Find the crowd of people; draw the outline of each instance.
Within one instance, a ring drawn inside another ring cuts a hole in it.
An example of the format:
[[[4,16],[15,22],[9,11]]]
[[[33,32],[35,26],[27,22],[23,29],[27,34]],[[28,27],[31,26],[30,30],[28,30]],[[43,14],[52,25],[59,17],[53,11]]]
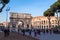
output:
[[[34,34],[34,36],[40,35],[42,33],[46,34],[44,33],[50,33],[51,34],[55,32],[54,30],[50,29],[22,29],[24,30],[20,30],[24,36],[26,32],[30,34],[28,35],[32,35],[32,31]]]
[[[21,29],[19,30],[18,28],[18,32],[21,31],[23,35],[24,36],[27,31],[29,34],[30,35],[32,35],[32,31],[34,34],[34,36],[37,36],[37,34],[40,35],[42,33],[46,34],[44,33],[50,33],[50,34],[55,32],[54,30],[46,29],[47,30],[43,29],[42,30],[40,29]],[[4,36],[7,37],[9,36],[10,32],[9,28],[4,28],[3,33],[4,31]],[[59,31],[55,31],[57,32]]]

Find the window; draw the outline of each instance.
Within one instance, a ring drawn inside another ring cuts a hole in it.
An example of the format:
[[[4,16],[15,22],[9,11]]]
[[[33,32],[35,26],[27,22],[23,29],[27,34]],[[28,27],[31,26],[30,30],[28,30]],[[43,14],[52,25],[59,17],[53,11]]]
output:
[[[55,20],[55,24],[57,24],[57,20]]]
[[[47,20],[46,23],[47,25]]]
[[[54,20],[51,21],[54,22]]]
[[[10,15],[13,16],[13,14]]]
[[[60,21],[59,19],[59,23],[60,25]]]
[[[45,21],[44,19],[44,23],[45,25]]]
[[[29,28],[29,24],[27,24],[27,28]]]
[[[54,20],[52,20],[52,24],[54,24]]]
[[[14,24],[12,24],[12,27],[15,28],[17,26]]]
[[[43,20],[42,23],[43,25]]]
[[[54,25],[51,26],[54,27]]]

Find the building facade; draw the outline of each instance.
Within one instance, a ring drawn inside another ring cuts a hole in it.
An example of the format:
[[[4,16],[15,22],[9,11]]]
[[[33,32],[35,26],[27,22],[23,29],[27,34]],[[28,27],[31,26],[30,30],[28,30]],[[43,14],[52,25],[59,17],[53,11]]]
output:
[[[33,17],[32,18],[31,14],[21,13],[17,13],[11,12],[10,15],[10,29],[14,29],[27,28],[32,28],[33,27],[34,28],[47,29],[53,28],[58,26],[59,24],[60,26],[60,19],[59,17],[57,21],[57,17],[52,16],[50,17],[41,16]],[[49,21],[50,18],[50,23]],[[59,22],[58,23],[58,21],[59,21]]]
[[[31,23],[32,21],[32,26],[36,28],[44,29],[48,29],[58,26],[58,23],[60,26],[60,19],[59,17],[57,21],[57,17],[51,16],[50,19],[50,24],[48,18],[49,17],[41,16],[36,16],[38,17],[33,17]],[[59,23],[58,21],[59,19]],[[50,25],[50,26],[49,27],[49,25]]]
[[[4,27],[8,27],[9,23],[10,22],[4,22],[2,23]]]
[[[13,29],[24,28],[30,28],[31,26],[31,21],[32,17],[31,14],[21,13],[17,13],[11,12],[10,15],[10,26],[11,30],[13,27]]]

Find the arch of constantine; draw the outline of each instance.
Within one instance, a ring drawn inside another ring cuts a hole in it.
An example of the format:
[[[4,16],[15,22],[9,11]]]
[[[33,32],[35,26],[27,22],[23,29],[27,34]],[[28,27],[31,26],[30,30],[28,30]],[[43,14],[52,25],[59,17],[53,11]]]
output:
[[[31,21],[32,17],[31,14],[22,13],[18,13],[10,12],[10,29],[16,29],[16,30],[20,28],[30,28],[31,26]]]

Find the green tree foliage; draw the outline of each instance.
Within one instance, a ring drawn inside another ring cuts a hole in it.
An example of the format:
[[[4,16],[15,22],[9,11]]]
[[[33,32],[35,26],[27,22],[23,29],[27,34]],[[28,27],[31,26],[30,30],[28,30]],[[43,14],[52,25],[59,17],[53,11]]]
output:
[[[58,12],[60,12],[60,0],[59,0],[50,6],[50,8],[45,11],[44,14],[43,14],[44,16],[49,16],[47,17],[49,21],[49,27],[50,27],[50,16],[54,16],[56,11],[57,12],[58,9]],[[60,22],[58,21],[58,13],[57,13],[57,21]],[[58,23],[58,26],[59,26],[59,23]],[[49,17],[49,18],[48,17]]]
[[[54,13],[49,9],[44,12],[44,16],[54,16]]]
[[[60,0],[57,1],[60,2]]]
[[[57,9],[60,9],[60,2],[55,2],[53,5],[52,4],[50,9],[54,12],[56,12]]]
[[[46,16],[51,15],[49,16],[54,16],[57,9],[60,9],[60,0],[58,0],[58,1],[51,5],[49,9],[45,11],[43,15]]]
[[[47,17],[49,21],[49,27],[51,27],[50,16],[54,16],[56,11],[60,9],[60,0],[58,0],[58,1],[51,5],[50,8],[45,11],[43,15],[45,16],[49,16]]]

